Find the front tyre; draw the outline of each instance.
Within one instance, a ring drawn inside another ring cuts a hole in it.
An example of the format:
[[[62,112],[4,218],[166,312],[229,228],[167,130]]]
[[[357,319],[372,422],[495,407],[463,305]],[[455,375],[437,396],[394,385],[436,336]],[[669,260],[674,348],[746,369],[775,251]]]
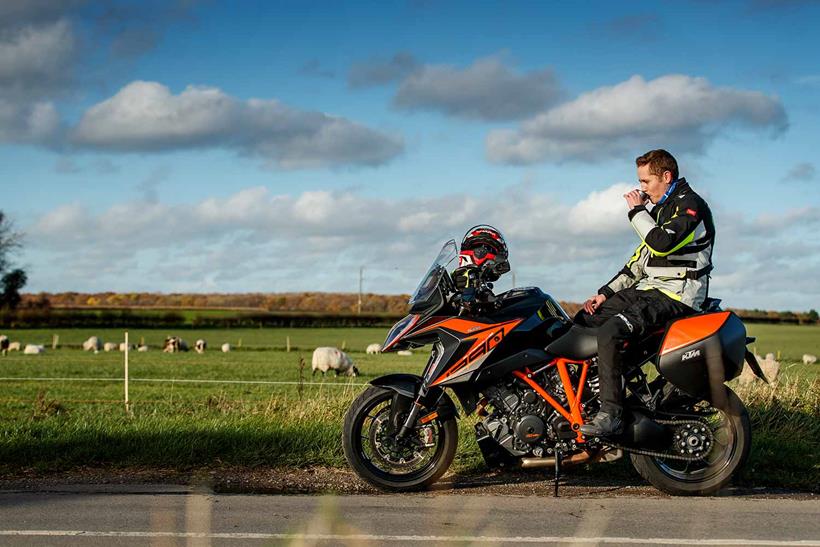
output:
[[[720,405],[712,405],[706,408],[693,408],[692,411],[704,415],[702,420],[711,432],[710,439],[711,449],[698,461],[683,461],[637,454],[629,454],[633,465],[640,475],[658,489],[672,495],[709,495],[718,491],[729,483],[733,475],[745,462],[748,456],[751,444],[751,427],[747,411],[742,402],[732,390],[726,387],[726,401]]]
[[[399,492],[422,489],[432,484],[446,472],[452,462],[456,451],[458,431],[455,416],[443,420],[435,419],[427,424],[419,426],[402,440],[396,440],[389,418],[395,392],[383,388],[371,386],[358,396],[346,414],[343,431],[343,448],[348,463],[361,478],[379,489]],[[423,409],[419,416],[424,416],[430,409]]]

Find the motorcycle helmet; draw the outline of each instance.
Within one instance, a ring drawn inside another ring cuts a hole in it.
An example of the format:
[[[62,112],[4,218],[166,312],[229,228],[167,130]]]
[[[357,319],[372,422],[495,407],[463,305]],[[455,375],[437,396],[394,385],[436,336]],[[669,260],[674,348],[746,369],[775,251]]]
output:
[[[467,231],[461,243],[459,258],[459,267],[474,266],[488,270],[496,280],[502,274],[510,271],[508,259],[508,249],[504,237],[498,229],[488,225],[477,225]]]

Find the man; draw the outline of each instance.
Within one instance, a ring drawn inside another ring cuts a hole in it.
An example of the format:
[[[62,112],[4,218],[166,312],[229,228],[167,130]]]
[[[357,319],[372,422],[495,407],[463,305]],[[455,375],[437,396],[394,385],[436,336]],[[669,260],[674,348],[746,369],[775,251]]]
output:
[[[715,231],[711,213],[705,201],[693,191],[684,178],[678,178],[678,163],[669,152],[660,149],[651,151],[635,159],[641,191],[636,189],[624,195],[630,209],[628,215],[631,224],[641,238],[640,244],[622,270],[585,303],[575,320],[583,326],[598,327],[598,360],[601,408],[593,420],[581,427],[581,432],[589,436],[611,436],[623,433],[623,411],[622,366],[620,352],[623,342],[640,337],[662,326],[670,320],[700,310],[708,294],[708,274],[712,270],[711,257]],[[645,198],[654,205],[651,212],[646,209]]]

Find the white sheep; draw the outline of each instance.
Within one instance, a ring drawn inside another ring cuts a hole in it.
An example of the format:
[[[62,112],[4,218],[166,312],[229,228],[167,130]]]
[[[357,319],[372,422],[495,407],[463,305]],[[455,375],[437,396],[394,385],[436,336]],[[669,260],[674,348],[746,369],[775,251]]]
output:
[[[179,351],[187,352],[189,349],[187,343],[179,337],[175,336],[166,338],[163,347],[163,352],[170,353],[181,352]]]
[[[198,339],[195,343],[194,348],[197,353],[200,354],[204,353],[207,347],[207,342],[203,339]]]
[[[377,354],[381,353],[382,349],[382,345],[377,343],[372,343],[367,346],[366,350],[366,354]]]
[[[404,356],[412,356],[413,354],[414,353],[410,350],[401,350],[397,352],[397,355]]]
[[[21,351],[21,349],[22,345],[20,341],[10,342],[8,350],[9,352],[14,351]]]
[[[35,355],[45,353],[45,349],[43,345],[27,344],[24,349],[23,353],[27,355]]]
[[[118,348],[120,352],[125,352],[126,348],[130,350],[132,350],[136,349],[136,345],[134,344],[127,344],[124,342],[120,342]]]
[[[810,354],[804,354],[802,358],[803,364],[806,365],[813,364],[817,362],[817,356]]]
[[[231,351],[231,347],[230,343],[225,343],[221,345],[221,350],[223,353],[227,353]]]
[[[141,345],[137,347],[137,351],[140,352],[147,352],[149,351],[149,347],[146,345]]]
[[[120,346],[116,343],[111,342],[107,342],[103,345],[103,349],[105,352],[118,351],[119,347]]]
[[[774,383],[778,379],[781,367],[780,363],[774,359],[774,354],[768,353],[765,358],[755,355],[762,372],[766,378],[770,383]],[[739,378],[739,383],[742,385],[748,385],[754,383],[757,378],[751,370],[749,366],[745,365]]]
[[[96,352],[102,349],[102,344],[97,336],[90,336],[83,344],[83,351],[92,351]]]
[[[323,375],[330,370],[335,370],[337,377],[340,373],[353,377],[358,376],[359,372],[358,368],[354,366],[350,357],[342,351],[333,347],[319,347],[313,352],[312,361],[312,371],[314,376],[318,370]]]

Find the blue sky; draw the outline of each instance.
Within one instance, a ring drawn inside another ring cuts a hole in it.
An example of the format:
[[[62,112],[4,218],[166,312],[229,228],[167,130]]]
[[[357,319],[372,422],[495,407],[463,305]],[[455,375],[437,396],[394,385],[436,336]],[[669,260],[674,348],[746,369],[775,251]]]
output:
[[[30,272],[29,291],[177,291],[206,292],[356,291],[359,266],[364,266],[367,292],[409,293],[442,242],[476,223],[491,222],[506,232],[517,285],[537,285],[560,299],[583,300],[618,270],[636,244],[621,194],[635,182],[634,156],[661,146],[677,156],[684,176],[710,202],[718,228],[711,293],[733,306],[804,310],[820,307],[819,238],[820,46],[820,2],[793,0],[550,3],[546,2],[153,2],[16,0],[0,6],[0,207],[25,235],[25,249],[14,259]]]

